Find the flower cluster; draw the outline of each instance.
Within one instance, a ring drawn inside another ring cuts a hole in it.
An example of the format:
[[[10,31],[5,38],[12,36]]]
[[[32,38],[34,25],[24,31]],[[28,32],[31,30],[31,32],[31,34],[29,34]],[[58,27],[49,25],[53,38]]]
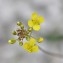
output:
[[[44,18],[42,16],[38,16],[37,13],[33,13],[30,20],[28,22],[29,27],[31,27],[35,30],[38,31],[40,28],[40,24],[44,22]]]
[[[17,22],[17,24],[19,28],[11,33],[14,35],[17,35],[19,37],[16,39],[13,38],[8,41],[10,45],[11,44],[17,43],[15,42],[17,41],[18,42],[20,46],[21,46],[27,51],[31,53],[33,52],[37,52],[39,49],[38,45],[36,44],[39,43],[43,42],[43,38],[42,37],[36,38],[32,37],[32,31],[35,31],[33,30],[38,31],[40,30],[40,24],[44,22],[44,18],[35,13],[33,13],[30,20],[29,19],[28,24],[29,28],[27,29],[26,30],[24,26],[21,22]],[[25,38],[26,41],[25,42],[23,41]]]

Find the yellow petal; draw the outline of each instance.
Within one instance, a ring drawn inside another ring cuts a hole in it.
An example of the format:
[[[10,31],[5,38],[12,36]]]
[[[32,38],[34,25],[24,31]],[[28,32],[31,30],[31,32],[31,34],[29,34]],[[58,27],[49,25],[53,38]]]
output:
[[[30,42],[25,42],[23,45],[23,47],[27,52],[32,53],[32,46],[28,43]]]
[[[34,52],[38,52],[39,49],[37,45],[36,45],[32,47],[32,51]]]
[[[35,39],[31,37],[30,42],[29,40],[30,45],[34,45],[36,42],[36,40]]]
[[[23,48],[26,49],[27,49],[28,45],[27,41],[26,43],[23,44]]]
[[[36,40],[35,39],[31,37],[30,40],[30,42],[35,42]]]
[[[37,17],[38,16],[37,13],[32,13],[32,20],[35,20]]]
[[[40,16],[38,18],[38,22],[41,23],[45,22],[44,21],[44,17]]]
[[[35,31],[39,31],[40,29],[40,25],[34,25],[33,28]]]
[[[32,53],[32,51],[30,50],[26,50],[30,53]]]
[[[28,24],[29,27],[33,27],[33,23],[31,19],[30,21],[29,19]]]
[[[39,49],[37,45],[31,45],[29,44],[31,43],[27,42],[23,44],[23,47],[27,52],[32,53],[33,52],[37,52]]]

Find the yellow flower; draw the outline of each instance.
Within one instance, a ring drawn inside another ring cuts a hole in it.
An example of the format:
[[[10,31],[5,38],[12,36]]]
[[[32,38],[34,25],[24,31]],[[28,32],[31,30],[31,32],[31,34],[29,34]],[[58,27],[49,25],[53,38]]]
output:
[[[39,49],[37,45],[36,44],[36,40],[34,38],[30,38],[30,39],[27,43],[26,41],[23,45],[23,48],[27,51],[31,53],[33,52],[37,52]]]
[[[41,37],[39,38],[38,38],[37,42],[38,40],[38,44],[39,43],[43,42],[44,39]]]
[[[40,24],[44,22],[44,17],[40,16],[35,13],[33,13],[31,18],[32,19],[28,21],[28,26],[33,28],[34,30],[38,31],[40,28]]]

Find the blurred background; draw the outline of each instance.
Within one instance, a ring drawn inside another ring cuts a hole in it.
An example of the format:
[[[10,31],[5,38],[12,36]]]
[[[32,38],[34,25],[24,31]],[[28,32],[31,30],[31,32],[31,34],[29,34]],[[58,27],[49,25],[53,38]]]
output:
[[[63,54],[63,0],[0,0],[0,63],[63,63],[63,58],[51,56],[46,54],[42,51],[40,51],[37,53],[31,53],[33,54],[28,53],[21,48],[18,44],[10,45],[8,44],[8,40],[13,37],[14,39],[14,36],[10,33],[17,28],[16,23],[18,21],[24,22],[23,23],[26,27],[27,29],[28,25],[27,27],[27,22],[30,18],[32,13],[35,12],[36,12],[40,15],[44,16],[45,20],[45,21],[41,26],[41,30],[38,32],[34,32],[34,36],[40,37],[38,36],[44,37],[44,42],[41,44],[38,45],[40,46],[45,50],[49,52],[61,54]]]

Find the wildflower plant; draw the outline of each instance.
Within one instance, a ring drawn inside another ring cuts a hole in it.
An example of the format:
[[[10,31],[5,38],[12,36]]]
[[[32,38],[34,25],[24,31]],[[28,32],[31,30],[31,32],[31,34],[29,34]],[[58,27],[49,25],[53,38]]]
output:
[[[22,46],[25,51],[26,49],[26,51],[31,53],[36,52],[40,51],[39,50],[39,48],[37,44],[38,43],[44,42],[43,41],[44,39],[42,37],[36,38],[32,36],[32,31],[39,31],[40,29],[40,24],[44,22],[44,17],[40,16],[36,13],[32,13],[31,19],[29,20],[28,21],[28,27],[29,25],[28,29],[25,29],[24,24],[23,26],[22,22],[17,22],[17,26],[20,28],[12,32],[13,35],[17,35],[19,37],[16,39],[13,38],[8,41],[9,44],[13,44],[17,42],[18,42],[20,46]],[[26,39],[25,43],[24,40],[24,39]]]

